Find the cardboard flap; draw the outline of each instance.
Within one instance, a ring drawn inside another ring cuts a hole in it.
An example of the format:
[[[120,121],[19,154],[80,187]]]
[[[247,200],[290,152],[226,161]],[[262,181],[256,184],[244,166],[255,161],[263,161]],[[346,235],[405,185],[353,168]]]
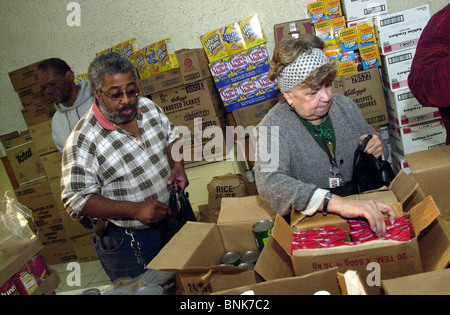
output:
[[[162,270],[175,272],[189,268],[208,267],[197,254],[197,249],[206,246],[217,249],[216,251],[211,251],[214,252],[223,253],[222,245],[219,232],[215,224],[195,222],[187,222],[177,234],[169,241],[152,261],[148,264],[147,269],[153,269]],[[215,233],[218,235],[213,238],[209,238],[212,244],[205,244],[206,235],[210,233]],[[220,261],[220,257],[216,260],[216,261]]]
[[[450,288],[448,284],[450,280],[450,269],[423,273],[387,280],[382,280],[382,285],[385,292],[389,295],[446,295],[450,294]]]
[[[403,204],[415,192],[419,185],[412,177],[406,174],[402,169],[394,179],[389,187],[391,191],[396,195],[397,201]]]
[[[275,221],[274,227],[271,234],[273,237],[277,242],[285,251],[289,256],[290,254],[292,245],[293,235],[292,229],[291,227],[285,220],[281,215],[277,214]]]
[[[440,212],[431,196],[428,196],[426,199],[419,203],[410,210],[410,214],[413,227],[415,234],[418,235],[435,220],[440,216]]]
[[[218,224],[231,223],[253,222],[255,223],[265,219],[273,220],[275,216],[275,212],[265,200],[262,196],[254,195],[256,196],[251,196],[239,198],[222,198],[221,205],[221,209],[218,220]]]

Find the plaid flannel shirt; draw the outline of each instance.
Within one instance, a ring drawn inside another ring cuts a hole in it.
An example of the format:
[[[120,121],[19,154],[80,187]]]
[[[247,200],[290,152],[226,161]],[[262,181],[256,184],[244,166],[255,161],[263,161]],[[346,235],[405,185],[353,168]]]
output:
[[[139,138],[115,126],[102,115],[95,103],[79,122],[67,140],[63,154],[62,165],[62,200],[67,211],[74,219],[79,219],[81,212],[89,198],[95,194],[114,200],[139,202],[156,199],[167,204],[169,200],[170,189],[167,184],[171,172],[166,151],[167,147],[178,138],[178,131],[156,104],[147,98],[140,97],[138,101],[139,110],[137,116],[137,121],[140,133]],[[138,229],[148,227],[139,221],[131,219],[125,220],[109,220],[120,227]]]

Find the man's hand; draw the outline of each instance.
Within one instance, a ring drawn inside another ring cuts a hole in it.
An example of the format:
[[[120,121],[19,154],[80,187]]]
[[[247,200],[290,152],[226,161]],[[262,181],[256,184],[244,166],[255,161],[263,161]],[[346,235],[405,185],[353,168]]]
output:
[[[189,184],[189,182],[183,166],[179,164],[175,164],[173,168],[172,166],[171,173],[171,175],[168,181],[168,185],[171,187],[175,187],[176,191],[180,188],[184,190]]]
[[[142,202],[136,204],[137,209],[136,210],[136,217],[134,218],[145,224],[150,225],[158,223],[166,217],[172,213],[168,205],[157,200],[149,200]]]

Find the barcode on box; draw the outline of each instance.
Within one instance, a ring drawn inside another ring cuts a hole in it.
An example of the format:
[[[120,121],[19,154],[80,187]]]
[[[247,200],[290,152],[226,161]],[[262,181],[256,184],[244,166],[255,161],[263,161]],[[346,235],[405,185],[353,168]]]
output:
[[[412,59],[412,55],[411,53],[407,53],[405,54],[389,58],[388,59],[388,63],[391,64],[392,64],[405,61],[407,60],[411,60]]]
[[[413,92],[406,92],[408,93],[403,93],[398,95],[398,101],[403,101],[409,99],[414,98],[413,94],[411,93]]]
[[[369,8],[364,9],[364,14],[367,15],[375,13],[384,12],[386,11],[386,9],[385,5],[379,5],[381,6],[377,6]]]
[[[380,26],[383,27],[397,23],[403,22],[404,20],[404,16],[402,15],[398,15],[396,16],[395,16],[381,20],[380,22]]]

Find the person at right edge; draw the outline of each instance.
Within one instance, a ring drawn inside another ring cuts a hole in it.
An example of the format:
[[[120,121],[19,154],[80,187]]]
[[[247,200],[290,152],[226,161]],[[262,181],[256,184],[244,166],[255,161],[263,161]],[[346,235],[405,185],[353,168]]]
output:
[[[266,115],[258,126],[258,154],[254,168],[257,187],[258,191],[276,212],[288,219],[292,209],[309,216],[321,210],[324,214],[333,213],[345,218],[365,218],[374,232],[379,235],[384,234],[386,230],[384,213],[388,215],[391,223],[396,219],[392,206],[373,200],[347,200],[337,194],[333,186],[341,186],[352,179],[353,156],[357,147],[368,134],[373,135],[366,148],[365,152],[380,158],[384,151],[383,145],[378,134],[365,120],[356,104],[346,96],[332,93],[332,85],[337,73],[336,66],[331,63],[323,51],[324,43],[316,36],[310,38],[286,39],[277,44],[274,51],[269,76],[270,80],[278,79],[282,99]],[[263,152],[273,152],[277,143],[279,152],[277,164],[262,156]],[[263,129],[267,130],[267,137],[263,136]]]
[[[445,128],[447,132],[446,145],[450,145],[450,3],[448,5],[433,15],[423,30],[418,43],[408,79],[409,88],[414,96],[422,106],[431,107],[438,107],[444,123]]]

